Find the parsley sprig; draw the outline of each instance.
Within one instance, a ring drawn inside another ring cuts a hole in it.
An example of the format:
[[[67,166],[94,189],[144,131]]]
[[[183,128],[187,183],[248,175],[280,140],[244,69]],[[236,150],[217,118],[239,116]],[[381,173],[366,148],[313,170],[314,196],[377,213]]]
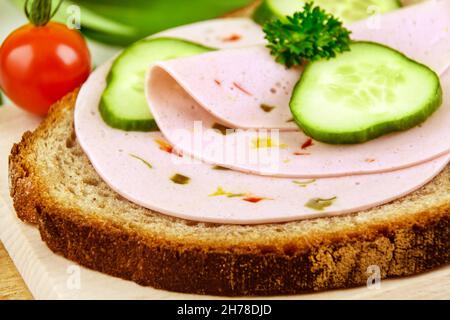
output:
[[[313,61],[321,59],[329,59],[334,57],[338,54],[350,50],[350,31],[345,28],[340,20],[319,7],[314,7],[312,2],[308,2],[304,6],[303,10],[295,13],[293,16],[288,16],[285,21],[277,20],[269,22],[264,25],[263,30],[269,43],[268,47],[275,58],[277,62],[285,65],[289,68],[293,66],[300,65],[305,61]]]

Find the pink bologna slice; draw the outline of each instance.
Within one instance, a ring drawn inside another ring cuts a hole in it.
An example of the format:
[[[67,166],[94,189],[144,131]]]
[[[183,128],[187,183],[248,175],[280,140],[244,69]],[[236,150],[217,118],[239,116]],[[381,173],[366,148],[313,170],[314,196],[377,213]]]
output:
[[[388,44],[401,51],[405,50],[412,58],[431,66],[441,73],[444,92],[444,102],[440,109],[422,125],[408,131],[392,134],[360,145],[336,146],[312,141],[293,124],[288,105],[293,86],[300,76],[300,70],[288,70],[277,64],[263,46],[258,46],[207,53],[203,55],[161,62],[153,66],[149,72],[146,88],[150,108],[163,134],[176,149],[206,162],[250,173],[282,177],[301,178],[328,177],[385,172],[405,168],[442,156],[450,151],[450,73],[444,73],[450,62],[450,0],[429,2],[393,12],[379,18],[380,28],[374,31],[370,28],[374,22],[369,20],[356,24],[352,28],[358,39],[372,40]],[[244,129],[278,129],[282,131],[240,130],[224,135],[226,127]]]
[[[400,10],[394,11],[352,24],[350,28],[352,32],[351,37],[356,40],[367,40],[379,42],[398,50],[411,57],[427,65],[439,74],[442,74],[450,65],[450,42],[449,38],[450,30],[450,0],[428,0],[416,5],[409,6]]]
[[[173,37],[200,43],[206,46],[214,48],[230,48],[251,46],[259,44],[264,45],[266,42],[260,26],[248,18],[225,18],[221,19],[216,19],[205,22],[200,22],[182,26],[166,30],[152,36],[149,38],[160,37]]]
[[[125,198],[141,206],[173,216],[192,220],[228,224],[252,224],[280,222],[335,215],[354,212],[382,204],[403,196],[424,185],[439,173],[449,161],[449,157],[443,157],[416,167],[389,173],[314,180],[276,178],[251,175],[233,171],[196,161],[184,156],[180,156],[165,142],[161,133],[126,132],[108,127],[101,118],[98,111],[99,100],[106,84],[106,79],[111,63],[107,63],[96,69],[81,89],[76,103],[75,114],[75,128],[78,140],[97,172],[107,184]],[[192,31],[199,33],[210,26],[209,22],[205,22]],[[201,35],[197,41],[201,42]]]

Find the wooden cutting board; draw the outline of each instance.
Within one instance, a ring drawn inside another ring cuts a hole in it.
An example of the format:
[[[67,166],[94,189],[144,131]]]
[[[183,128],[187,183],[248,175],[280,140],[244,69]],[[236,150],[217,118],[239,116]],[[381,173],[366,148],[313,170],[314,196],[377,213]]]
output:
[[[8,254],[6,250],[0,240],[0,268],[1,272],[0,279],[0,300],[18,300],[16,299],[25,300],[29,300],[33,298],[27,287]]]
[[[41,240],[39,233],[33,226],[23,223],[16,217],[8,191],[7,168],[7,160],[12,144],[19,140],[24,131],[34,129],[41,119],[32,116],[16,108],[9,106],[2,106],[0,110],[0,238],[33,296],[37,299],[202,299],[215,297],[181,294],[140,286],[134,283],[109,276],[81,267],[66,259],[52,253]],[[438,270],[418,276],[403,279],[387,280],[382,281],[379,289],[369,289],[365,287],[346,290],[340,290],[304,295],[284,297],[277,297],[284,299],[450,299],[450,265]],[[0,264],[0,282],[5,281],[5,266]]]

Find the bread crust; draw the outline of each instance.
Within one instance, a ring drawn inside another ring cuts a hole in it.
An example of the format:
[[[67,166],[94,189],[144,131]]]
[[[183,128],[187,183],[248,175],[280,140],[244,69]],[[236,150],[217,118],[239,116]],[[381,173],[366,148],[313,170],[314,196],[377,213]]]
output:
[[[321,223],[326,220],[330,227],[320,232],[313,229],[310,233],[301,234],[283,229],[286,224],[279,224],[280,234],[274,241],[265,241],[263,236],[255,240],[234,237],[233,241],[195,240],[196,225],[186,222],[186,228],[192,228],[193,237],[182,239],[173,238],[163,232],[157,233],[145,232],[135,227],[114,222],[108,219],[95,218],[73,206],[63,203],[51,195],[51,186],[40,173],[35,156],[40,141],[50,135],[55,124],[72,115],[76,91],[54,106],[49,115],[34,133],[25,133],[20,143],[13,146],[9,160],[10,187],[15,209],[19,218],[26,222],[37,224],[43,241],[55,252],[86,267],[147,286],[179,292],[228,296],[257,296],[294,294],[364,285],[371,274],[367,273],[367,267],[374,265],[380,267],[382,279],[417,274],[450,263],[450,201],[433,204],[411,213],[399,212],[397,216],[381,219],[373,213],[373,217],[362,223],[355,222],[359,215],[370,216],[371,212],[357,213],[352,223],[342,227],[343,222],[349,215],[337,217],[316,219],[304,222],[292,222],[288,225]],[[167,217],[168,228],[178,222],[184,220]],[[229,228],[251,230],[252,226],[231,226]],[[221,229],[211,225],[212,231],[220,235]],[[450,169],[446,168],[443,179],[450,177]],[[450,187],[445,184],[443,191],[449,193]],[[278,225],[269,225],[273,229]]]

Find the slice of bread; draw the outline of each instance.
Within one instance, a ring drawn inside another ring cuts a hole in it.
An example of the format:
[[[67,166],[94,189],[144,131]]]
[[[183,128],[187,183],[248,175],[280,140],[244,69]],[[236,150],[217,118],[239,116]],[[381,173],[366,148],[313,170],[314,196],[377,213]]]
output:
[[[270,295],[291,294],[364,285],[371,274],[367,272],[369,266],[375,265],[379,267],[383,278],[417,274],[450,262],[450,165],[428,185],[400,200],[356,214],[286,223],[251,226],[205,224],[174,218],[145,209],[127,201],[110,189],[98,176],[77,142],[73,127],[73,111],[76,93],[72,93],[55,105],[49,115],[34,133],[25,133],[21,142],[13,147],[9,162],[11,195],[18,215],[23,221],[37,224],[43,240],[53,251],[86,267],[142,284],[173,291],[217,295]]]

